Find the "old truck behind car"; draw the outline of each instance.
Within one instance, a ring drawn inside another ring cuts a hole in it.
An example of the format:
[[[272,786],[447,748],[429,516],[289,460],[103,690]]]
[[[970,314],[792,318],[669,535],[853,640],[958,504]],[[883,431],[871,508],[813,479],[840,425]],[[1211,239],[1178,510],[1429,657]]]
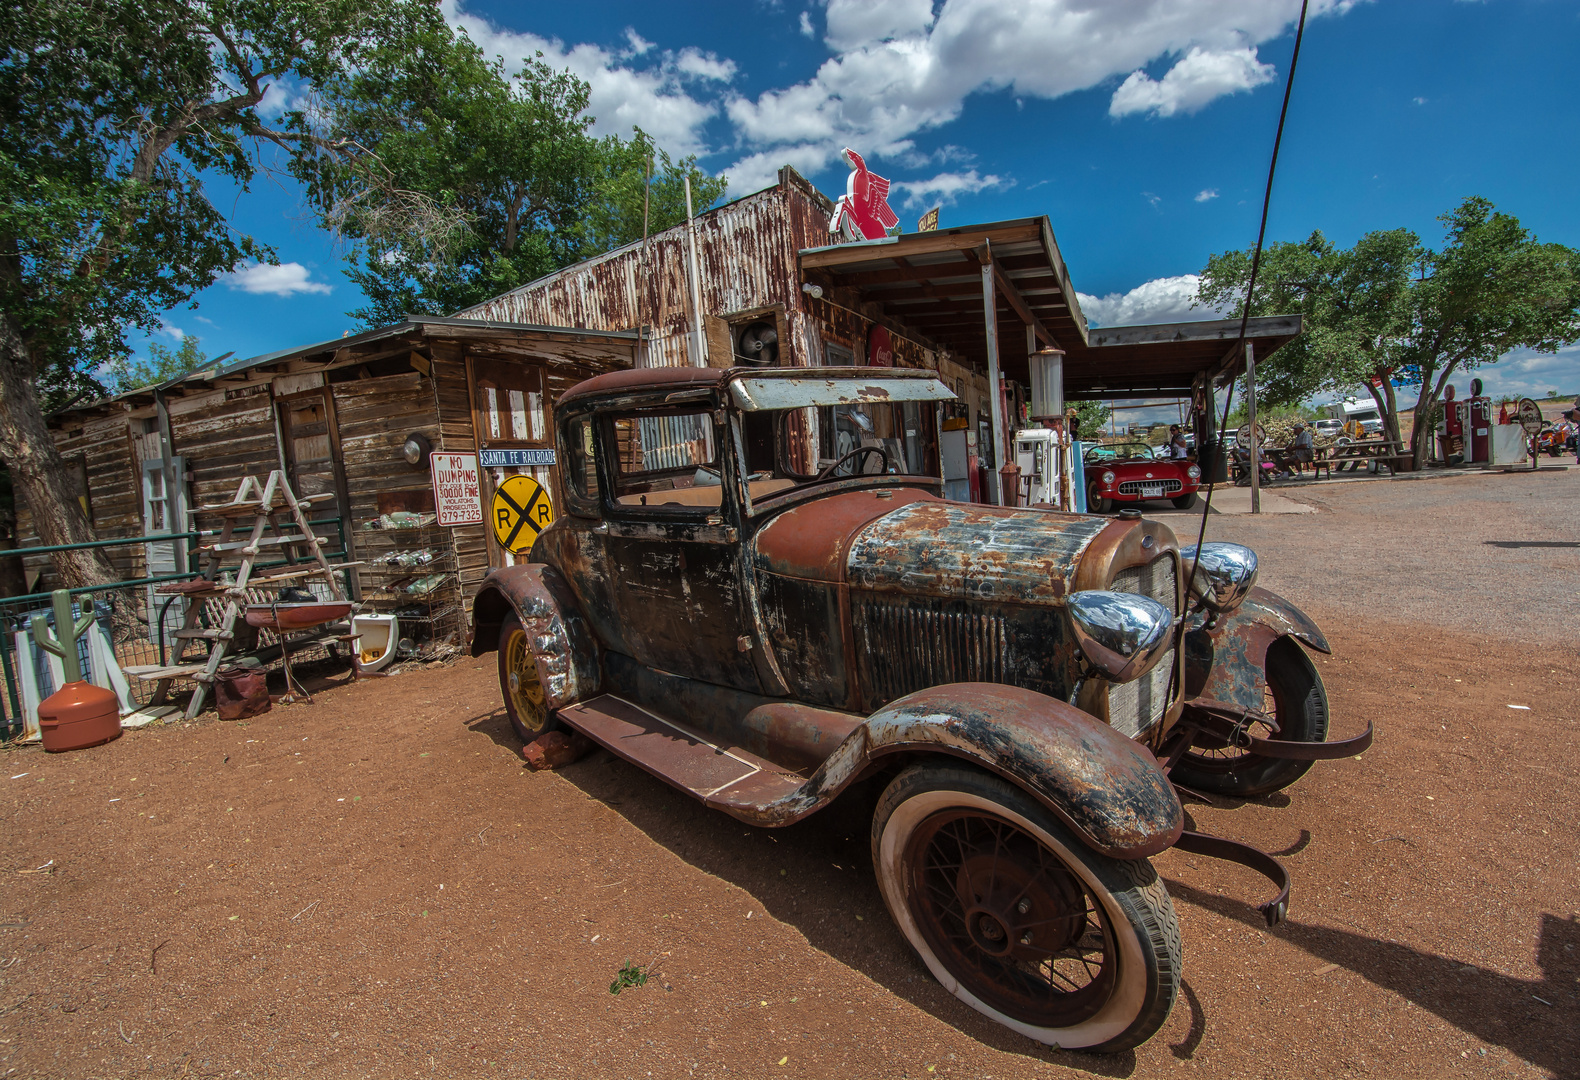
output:
[[[1254,586],[1255,554],[1231,544],[1182,549],[1169,528],[1128,509],[1118,519],[950,502],[939,497],[936,406],[954,395],[929,372],[907,370],[674,368],[617,372],[582,383],[561,396],[554,413],[566,505],[521,564],[492,571],[475,599],[475,652],[496,649],[509,718],[525,740],[564,724],[706,804],[756,826],[785,826],[820,810],[861,779],[884,784],[871,831],[873,865],[890,914],[929,969],[957,997],[1008,1027],[1048,1044],[1113,1051],[1143,1043],[1165,1022],[1181,985],[1181,939],[1168,893],[1148,858],[1173,846],[1254,866],[1282,887],[1263,912],[1276,923],[1286,908],[1288,882],[1276,860],[1243,845],[1186,831],[1176,786],[1248,797],[1290,785],[1317,759],[1359,752],[1371,736],[1328,744],[1327,698],[1306,650],[1328,651],[1320,630],[1294,606]]]

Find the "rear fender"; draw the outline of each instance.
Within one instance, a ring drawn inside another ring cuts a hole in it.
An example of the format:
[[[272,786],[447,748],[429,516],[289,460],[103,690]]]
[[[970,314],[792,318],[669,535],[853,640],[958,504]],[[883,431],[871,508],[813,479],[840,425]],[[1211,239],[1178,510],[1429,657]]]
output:
[[[1071,705],[1027,689],[1002,684],[960,683],[932,687],[896,700],[870,717],[864,725],[870,757],[921,750],[966,758],[1026,789],[1100,853],[1122,859],[1143,859],[1174,845],[1183,827],[1183,811],[1172,786],[1151,751]]]
[[[472,655],[477,656],[497,650],[500,628],[512,610],[528,634],[549,709],[561,708],[599,693],[602,681],[599,653],[591,628],[581,614],[569,586],[557,570],[545,564],[531,563],[494,570],[485,577],[474,601]]]
[[[1185,633],[1186,698],[1205,697],[1255,710],[1263,709],[1261,686],[1268,648],[1281,637],[1292,637],[1320,653],[1331,654],[1331,648],[1319,628],[1302,610],[1283,598],[1260,587],[1252,587],[1245,601],[1233,613],[1219,619],[1210,630],[1196,626]]]

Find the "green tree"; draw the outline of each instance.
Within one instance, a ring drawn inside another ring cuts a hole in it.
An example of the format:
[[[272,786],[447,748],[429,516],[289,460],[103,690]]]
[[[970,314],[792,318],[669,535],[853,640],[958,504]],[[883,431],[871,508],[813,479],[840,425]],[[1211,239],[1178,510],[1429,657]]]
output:
[[[161,384],[201,369],[207,364],[208,357],[199,348],[199,339],[190,335],[183,337],[178,348],[172,350],[156,342],[148,343],[148,358],[123,357],[111,361],[104,372],[103,380],[112,394],[120,394]]]
[[[438,21],[436,8],[409,0],[32,0],[0,6],[0,453],[46,544],[79,543],[94,538],[45,425],[41,396],[59,399],[93,386],[92,372],[126,355],[127,328],[156,329],[162,315],[246,259],[273,260],[269,248],[232,230],[206,193],[204,178],[219,177],[245,188],[254,175],[261,143],[297,148],[300,134],[268,128],[257,107],[281,79],[303,84],[324,79],[354,59],[361,42],[386,34],[390,21]],[[115,581],[114,571],[100,555],[83,550],[52,556],[62,578],[72,587]]]
[[[682,224],[686,219],[685,181],[689,176],[693,211],[697,213],[723,199],[727,189],[727,177],[712,177],[697,167],[695,154],[674,162],[669,153],[655,146],[649,134],[635,127],[630,141],[611,137],[601,141],[599,170],[594,196],[584,210],[580,259],[607,251]]]
[[[1488,200],[1473,196],[1439,218],[1446,230],[1441,250],[1425,248],[1414,233],[1403,229],[1369,233],[1348,250],[1336,248],[1318,231],[1302,243],[1278,243],[1265,250],[1251,314],[1299,312],[1306,316],[1306,330],[1258,369],[1258,397],[1272,404],[1295,404],[1315,394],[1365,387],[1380,408],[1390,438],[1400,438],[1399,405],[1393,382],[1415,387],[1415,416],[1430,417],[1454,373],[1490,364],[1517,347],[1550,353],[1580,338],[1580,250],[1537,241],[1513,216],[1497,212]],[[1249,252],[1227,252],[1212,257],[1203,273],[1197,302],[1241,314],[1250,264]],[[1426,459],[1434,428],[1424,423],[1412,425],[1411,448],[1418,463]]]
[[[713,204],[725,186],[696,169],[694,157],[675,163],[638,129],[631,141],[589,135],[588,85],[567,71],[555,71],[536,56],[514,71],[499,57],[489,59],[467,36],[444,27],[419,26],[405,39],[377,47],[358,69],[327,81],[315,107],[296,116],[297,130],[336,150],[298,158],[293,166],[323,224],[350,244],[348,273],[370,301],[350,314],[370,326],[390,324],[408,313],[450,314],[572,263],[642,236],[643,186],[650,161],[657,163],[649,203],[650,229],[667,228],[684,218],[683,176],[691,175],[697,208]]]
[[[1084,441],[1093,441],[1103,437],[1112,414],[1111,408],[1102,402],[1084,400],[1071,403],[1069,407],[1075,414],[1079,422],[1078,429],[1079,438]]]

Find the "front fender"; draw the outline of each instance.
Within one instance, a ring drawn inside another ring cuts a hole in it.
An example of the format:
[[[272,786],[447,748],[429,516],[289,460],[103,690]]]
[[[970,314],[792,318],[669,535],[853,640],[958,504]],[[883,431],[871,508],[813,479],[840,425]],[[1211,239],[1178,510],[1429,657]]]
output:
[[[549,709],[561,708],[597,694],[603,681],[596,639],[576,604],[573,592],[558,571],[546,564],[530,563],[493,570],[485,577],[474,600],[472,653],[475,657],[497,649],[500,628],[510,612],[515,611],[529,637]]]
[[[870,717],[864,725],[871,757],[910,751],[942,752],[970,760],[1024,787],[1098,851],[1124,860],[1144,858],[1170,847],[1182,832],[1183,811],[1171,784],[1151,751],[1069,704],[1023,688],[986,682],[937,685],[896,700]]]
[[[1282,597],[1259,587],[1252,587],[1245,601],[1232,613],[1218,620],[1210,630],[1197,626],[1185,633],[1186,698],[1205,697],[1251,709],[1263,709],[1261,686],[1268,648],[1279,638],[1289,636],[1322,653],[1331,654],[1331,648],[1319,628],[1303,611]]]

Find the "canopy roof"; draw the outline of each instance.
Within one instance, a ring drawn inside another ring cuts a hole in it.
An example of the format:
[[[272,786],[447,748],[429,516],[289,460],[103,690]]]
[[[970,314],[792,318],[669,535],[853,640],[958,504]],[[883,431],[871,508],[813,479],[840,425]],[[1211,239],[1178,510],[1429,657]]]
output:
[[[885,317],[913,330],[924,344],[948,349],[981,370],[988,363],[984,282],[992,282],[1000,366],[1007,377],[1029,382],[1027,328],[1031,329],[1038,347],[1056,346],[1066,352],[1064,375],[1066,399],[1136,397],[1188,393],[1198,373],[1207,371],[1220,380],[1243,370],[1243,356],[1236,346],[1239,320],[1089,329],[1046,215],[803,250],[798,253],[803,277],[828,289],[852,289],[860,308],[875,304]],[[1246,336],[1260,359],[1301,332],[1300,315],[1250,319]]]

